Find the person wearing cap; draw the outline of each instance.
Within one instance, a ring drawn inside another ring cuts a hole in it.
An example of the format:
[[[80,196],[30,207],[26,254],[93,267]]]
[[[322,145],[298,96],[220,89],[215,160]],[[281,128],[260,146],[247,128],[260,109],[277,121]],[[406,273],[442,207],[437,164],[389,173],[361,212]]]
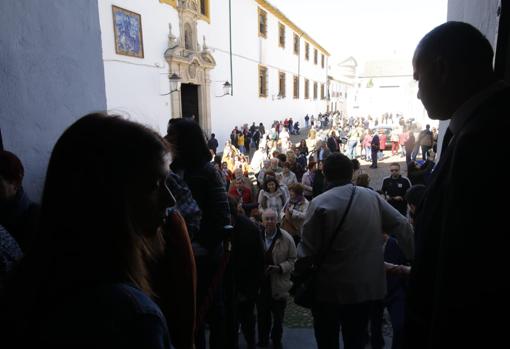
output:
[[[22,186],[22,182],[24,175],[24,168],[21,162],[17,156],[11,152],[2,150],[0,153],[0,224],[12,235],[25,254],[29,250],[32,243],[36,227],[38,212],[38,205],[31,201]]]

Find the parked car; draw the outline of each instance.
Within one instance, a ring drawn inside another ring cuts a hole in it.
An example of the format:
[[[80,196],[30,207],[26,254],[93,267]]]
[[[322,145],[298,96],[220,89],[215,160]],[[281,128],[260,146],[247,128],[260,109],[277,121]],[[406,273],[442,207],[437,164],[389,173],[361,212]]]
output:
[[[391,149],[391,145],[392,146],[390,138],[393,127],[392,125],[378,125],[378,126],[371,128],[372,132],[380,134],[381,129],[382,130],[386,136],[386,143],[383,148],[381,144],[380,148],[384,150],[389,149]]]

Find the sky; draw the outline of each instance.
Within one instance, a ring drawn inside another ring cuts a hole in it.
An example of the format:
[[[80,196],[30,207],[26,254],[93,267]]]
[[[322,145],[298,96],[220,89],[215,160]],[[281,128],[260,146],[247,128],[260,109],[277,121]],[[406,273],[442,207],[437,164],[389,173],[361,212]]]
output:
[[[415,48],[420,39],[428,32],[438,25],[446,22],[447,12],[447,0],[267,0],[273,5],[283,12],[286,16],[315,40],[338,60],[352,56],[360,63],[371,59],[394,58],[410,61]]]

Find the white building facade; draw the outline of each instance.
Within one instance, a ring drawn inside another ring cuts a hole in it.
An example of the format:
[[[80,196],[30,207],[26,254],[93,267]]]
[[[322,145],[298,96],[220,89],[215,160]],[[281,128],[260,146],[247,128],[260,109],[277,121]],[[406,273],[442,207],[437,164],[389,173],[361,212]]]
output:
[[[358,116],[365,117],[369,115],[373,118],[380,118],[382,114],[400,115],[406,118],[412,118],[422,126],[426,123],[430,122],[421,102],[417,97],[418,87],[417,83],[413,77],[412,66],[408,61],[392,59],[390,58],[370,61],[366,62],[364,70],[359,74],[356,85],[356,100],[353,112]]]
[[[357,61],[352,56],[339,62],[332,63],[329,70],[328,81],[328,111],[339,112],[342,117],[348,117],[352,115],[356,78]]]
[[[221,144],[225,141],[234,126],[263,122],[267,128],[273,121],[291,117],[302,124],[305,114],[316,115],[327,110],[327,82],[329,53],[319,44],[276,8],[264,0],[223,1],[215,0],[102,0],[98,1],[104,64],[107,106],[110,111],[127,114],[133,119],[149,126],[164,135],[169,117],[189,117],[193,115],[207,133],[215,133]],[[143,44],[143,56],[130,56],[117,52],[119,37],[114,28],[115,11],[124,10],[141,20],[141,40]],[[169,75],[176,73],[181,79],[181,86],[178,91],[170,91]],[[232,85],[231,94],[225,95],[223,87],[227,81]]]

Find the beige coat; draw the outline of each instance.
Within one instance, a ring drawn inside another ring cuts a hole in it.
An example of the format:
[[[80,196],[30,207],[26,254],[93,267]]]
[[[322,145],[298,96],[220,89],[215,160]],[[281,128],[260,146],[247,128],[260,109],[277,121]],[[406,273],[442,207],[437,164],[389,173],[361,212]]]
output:
[[[273,260],[275,265],[279,265],[282,269],[282,273],[274,273],[270,275],[271,281],[271,290],[273,299],[278,299],[287,298],[289,295],[289,291],[292,285],[290,278],[291,277],[291,273],[294,269],[294,265],[297,255],[296,247],[293,239],[288,232],[280,228],[281,234],[275,243],[272,253]]]
[[[383,232],[394,235],[398,240],[401,248],[408,259],[412,260],[414,248],[414,233],[406,218],[384,200],[374,191],[366,188],[356,187],[356,191],[349,211],[343,225],[334,242],[329,246],[325,259],[318,272],[317,279],[317,297],[319,301],[337,304],[354,304],[367,301],[384,299],[386,292],[386,278],[384,265],[383,242]],[[335,187],[318,196],[311,201],[303,227],[302,239],[299,245],[299,256],[303,257],[316,255],[330,240],[338,226],[349,201],[353,188],[352,183],[347,185]]]

